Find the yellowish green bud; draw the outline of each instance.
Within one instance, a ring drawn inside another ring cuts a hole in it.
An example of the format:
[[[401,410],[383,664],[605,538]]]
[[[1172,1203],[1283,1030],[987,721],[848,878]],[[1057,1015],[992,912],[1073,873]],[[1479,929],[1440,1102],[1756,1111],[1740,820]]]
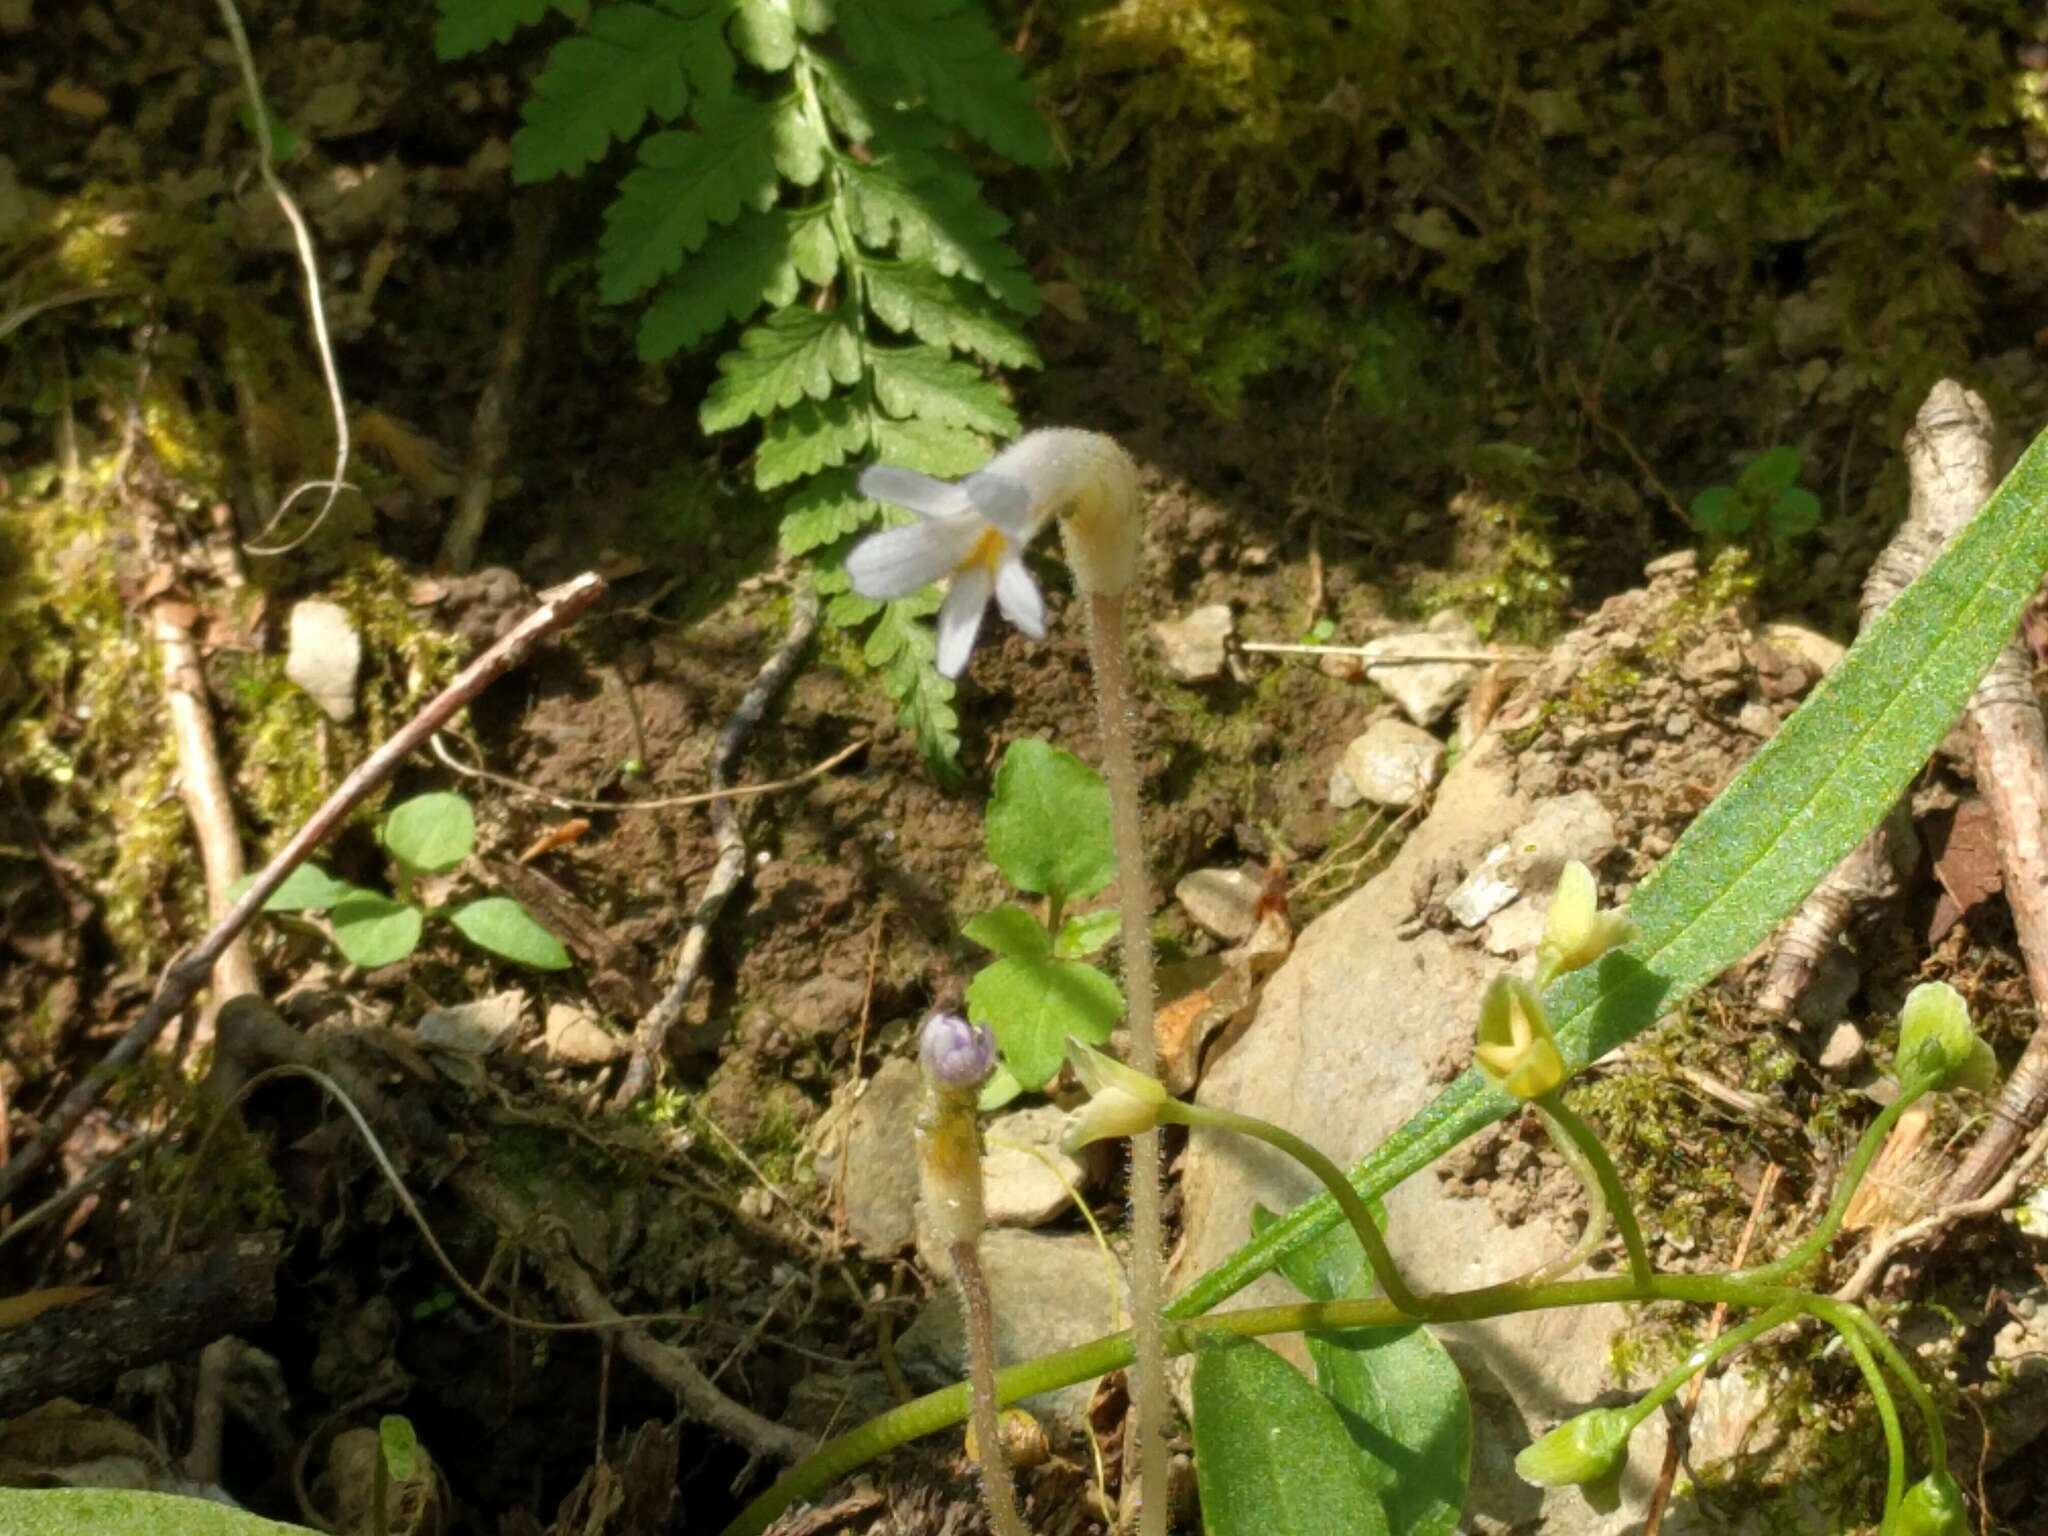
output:
[[[1631,941],[1639,930],[1620,910],[1600,911],[1597,907],[1597,887],[1593,876],[1587,865],[1575,860],[1565,865],[1547,913],[1545,932],[1539,948],[1535,986],[1542,988],[1554,977],[1589,965],[1608,952]]]
[[[1515,1460],[1516,1473],[1527,1482],[1544,1487],[1592,1484],[1619,1470],[1626,1457],[1629,1439],[1638,1420],[1629,1411],[1617,1408],[1593,1408],[1561,1424],[1522,1451]]]
[[[1070,1115],[1061,1140],[1062,1150],[1071,1153],[1092,1142],[1136,1135],[1156,1127],[1169,1097],[1163,1083],[1069,1037],[1067,1057],[1090,1100]]]
[[[1567,1074],[1540,999],[1528,983],[1506,975],[1495,978],[1482,999],[1475,1057],[1477,1064],[1497,1086],[1525,1101],[1542,1097],[1560,1086]]]
[[[1913,1485],[1906,1493],[1900,1505],[1896,1527],[1897,1536],[1967,1536],[1969,1528],[1965,1504],[1959,1487],[1948,1473],[1942,1472],[1928,1477]]]
[[[1975,1033],[1965,1000],[1955,988],[1941,981],[1915,986],[1902,1009],[1897,1069],[1903,1082],[1929,1078],[1936,1089],[1966,1087],[1981,1092],[1996,1082],[1996,1061],[1988,1046]]]

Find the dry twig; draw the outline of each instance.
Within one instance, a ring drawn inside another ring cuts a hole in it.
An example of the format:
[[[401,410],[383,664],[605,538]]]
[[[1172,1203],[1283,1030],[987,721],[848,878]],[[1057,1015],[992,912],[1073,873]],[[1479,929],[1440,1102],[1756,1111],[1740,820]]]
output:
[[[540,606],[472,662],[414,717],[358,766],[258,874],[251,885],[199,942],[169,965],[155,995],[124,1035],[54,1109],[34,1139],[0,1171],[0,1206],[8,1203],[97,1103],[119,1074],[148,1049],[169,1019],[176,1016],[207,981],[217,960],[244,930],[291,872],[344,821],[351,809],[453,716],[496,680],[521,663],[540,642],[578,619],[606,590],[604,581],[591,572],[541,594]]]
[[[631,1058],[612,1104],[616,1111],[630,1107],[651,1088],[669,1031],[680,1018],[690,991],[704,963],[712,927],[745,874],[747,844],[726,786],[749,734],[793,673],[817,626],[820,614],[820,600],[809,582],[800,583],[787,635],[751,683],[716,740],[711,761],[711,790],[722,797],[713,802],[711,814],[718,850],[717,861],[696,907],[678,955],[675,974],[666,996],[637,1023]]]

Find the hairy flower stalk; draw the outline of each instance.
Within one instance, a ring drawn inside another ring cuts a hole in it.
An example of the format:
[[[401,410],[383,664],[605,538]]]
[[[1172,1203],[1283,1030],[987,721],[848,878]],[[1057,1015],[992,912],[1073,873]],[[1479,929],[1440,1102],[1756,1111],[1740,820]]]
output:
[[[920,1058],[926,1091],[915,1125],[924,1204],[946,1247],[962,1302],[969,1361],[970,1424],[990,1521],[996,1536],[1027,1536],[1000,1441],[992,1303],[978,1253],[985,1221],[981,1176],[981,1141],[976,1115],[978,1091],[994,1067],[995,1051],[991,1032],[956,1015],[936,1012],[925,1021],[920,1038]]]

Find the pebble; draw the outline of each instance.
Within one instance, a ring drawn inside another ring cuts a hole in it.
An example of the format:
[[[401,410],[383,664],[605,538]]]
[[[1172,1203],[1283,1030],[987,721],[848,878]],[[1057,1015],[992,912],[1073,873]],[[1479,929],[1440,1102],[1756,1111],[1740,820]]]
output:
[[[1440,721],[1467,691],[1483,668],[1477,663],[1435,662],[1374,665],[1374,655],[1397,655],[1419,652],[1479,652],[1484,646],[1475,629],[1461,616],[1448,610],[1433,617],[1425,629],[1387,636],[1364,647],[1367,679],[1389,696],[1416,726],[1428,727]]]
[[[523,1021],[526,994],[515,988],[449,1007],[430,1009],[419,1018],[415,1033],[419,1045],[475,1056],[489,1054],[517,1034]]]
[[[989,1122],[984,1129],[984,1207],[989,1224],[1001,1227],[1038,1227],[1053,1220],[1072,1207],[1066,1187],[1084,1191],[1092,1181],[1095,1164],[1085,1164],[1058,1147],[1068,1116],[1058,1105],[1047,1103],[1003,1114]]]
[[[588,1010],[568,1002],[554,1002],[548,1008],[544,1023],[543,1039],[547,1056],[554,1061],[570,1066],[590,1066],[605,1065],[622,1058],[628,1050],[627,1040],[608,1031]]]
[[[1854,1070],[1863,1060],[1866,1054],[1866,1043],[1854,1024],[1845,1021],[1834,1028],[1818,1059],[1819,1069],[1832,1075],[1844,1075]]]
[[[307,600],[296,603],[290,612],[286,677],[306,693],[328,717],[340,723],[349,720],[356,711],[355,691],[362,658],[362,641],[346,610],[334,602]]]
[[[1215,604],[1196,609],[1178,621],[1154,623],[1150,632],[1159,649],[1162,662],[1169,674],[1183,682],[1207,682],[1220,676],[1225,668],[1228,643],[1234,632],[1234,619],[1229,604]]]
[[[1442,776],[1445,754],[1443,745],[1428,732],[1400,720],[1384,718],[1348,744],[1339,769],[1361,799],[1398,809],[1408,808],[1429,793]]]
[[[1184,877],[1175,887],[1175,897],[1195,924],[1227,943],[1239,943],[1249,937],[1257,927],[1256,909],[1264,883],[1237,868],[1208,868],[1197,870]]]

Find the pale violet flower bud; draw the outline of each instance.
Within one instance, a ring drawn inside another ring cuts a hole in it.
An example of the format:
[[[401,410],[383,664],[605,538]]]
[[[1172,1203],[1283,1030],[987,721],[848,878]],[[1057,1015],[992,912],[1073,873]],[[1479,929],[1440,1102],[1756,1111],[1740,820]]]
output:
[[[1540,1098],[1557,1088],[1566,1079],[1566,1069],[1540,999],[1528,983],[1506,975],[1497,977],[1482,998],[1475,1054],[1476,1063],[1495,1084],[1523,1101]]]
[[[1897,1536],[1967,1536],[1969,1529],[1966,1507],[1959,1487],[1947,1472],[1923,1478],[1908,1490],[1900,1504],[1896,1526]]]
[[[1627,1409],[1596,1407],[1566,1421],[1523,1450],[1515,1459],[1515,1470],[1522,1479],[1543,1488],[1595,1483],[1619,1470],[1626,1457],[1629,1439],[1638,1421]]]
[[[919,1058],[925,1075],[935,1088],[952,1093],[963,1093],[979,1088],[994,1068],[996,1051],[993,1035],[986,1026],[977,1025],[956,1014],[935,1012],[925,1020],[920,1033]]]
[[[1911,991],[1902,1010],[1897,1066],[1901,1080],[1930,1079],[1936,1089],[1966,1087],[1982,1093],[1996,1081],[1996,1061],[1988,1045],[1975,1034],[1966,1001],[1955,988],[1944,982],[1922,983]]]
[[[1169,1097],[1163,1083],[1069,1037],[1067,1057],[1089,1098],[1088,1102],[1070,1114],[1061,1139],[1062,1150],[1070,1154],[1095,1141],[1136,1135],[1156,1127]]]
[[[1575,860],[1565,864],[1547,913],[1545,930],[1538,953],[1536,985],[1539,989],[1557,976],[1589,965],[1606,953],[1631,941],[1639,930],[1621,911],[1598,911],[1595,879],[1586,865]]]

